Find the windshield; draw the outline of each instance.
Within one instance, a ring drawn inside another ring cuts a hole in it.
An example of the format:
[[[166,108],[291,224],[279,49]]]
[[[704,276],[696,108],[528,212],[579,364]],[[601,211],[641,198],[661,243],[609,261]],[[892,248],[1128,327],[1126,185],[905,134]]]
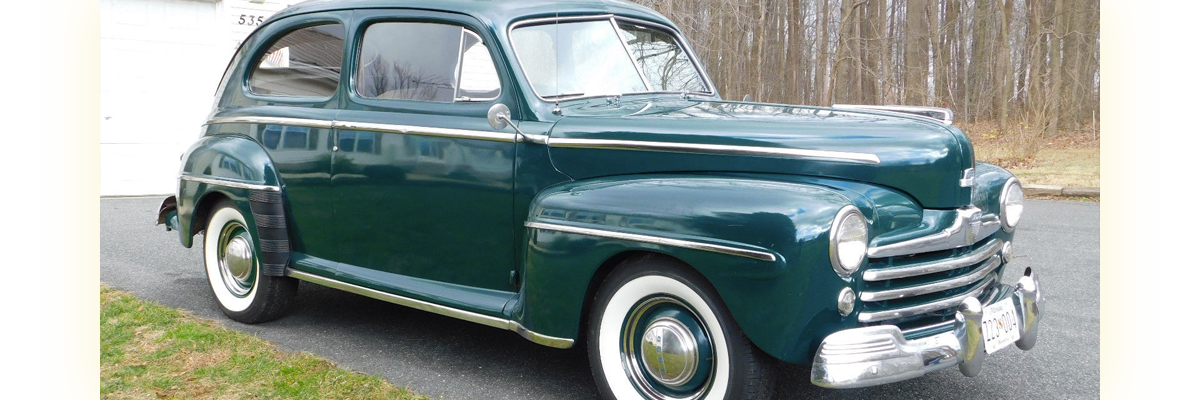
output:
[[[603,19],[599,20],[554,23],[519,27],[513,31],[511,40],[526,77],[541,98],[559,98],[653,92],[710,92],[688,53],[670,33],[632,23]]]

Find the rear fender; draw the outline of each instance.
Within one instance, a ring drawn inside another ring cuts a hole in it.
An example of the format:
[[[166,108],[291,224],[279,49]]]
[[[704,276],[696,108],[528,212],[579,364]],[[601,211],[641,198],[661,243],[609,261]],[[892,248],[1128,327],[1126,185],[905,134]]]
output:
[[[269,275],[280,276],[284,274],[291,250],[285,215],[284,190],[274,165],[265,150],[256,141],[240,135],[215,135],[202,138],[185,153],[180,172],[179,190],[175,205],[181,242],[186,247],[192,247],[194,235],[203,230],[212,204],[223,197],[231,200],[247,218],[248,228],[258,232],[254,236],[265,272]]]

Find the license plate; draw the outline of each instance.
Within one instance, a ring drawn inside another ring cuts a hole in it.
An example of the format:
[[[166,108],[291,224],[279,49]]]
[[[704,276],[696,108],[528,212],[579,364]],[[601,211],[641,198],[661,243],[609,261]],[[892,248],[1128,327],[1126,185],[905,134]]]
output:
[[[991,354],[1013,343],[1019,339],[1020,333],[1018,321],[1012,300],[1005,299],[983,308],[982,327],[986,353]]]

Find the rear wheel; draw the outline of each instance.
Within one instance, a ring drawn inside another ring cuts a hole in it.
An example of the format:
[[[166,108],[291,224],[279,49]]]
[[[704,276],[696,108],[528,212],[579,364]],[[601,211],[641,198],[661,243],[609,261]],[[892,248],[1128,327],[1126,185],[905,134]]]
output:
[[[770,359],[750,343],[738,327],[707,281],[686,267],[666,260],[643,258],[620,266],[601,286],[593,303],[588,328],[588,349],[593,375],[602,394],[609,399],[718,399],[769,398],[773,387],[773,371]]]
[[[294,278],[269,276],[263,274],[252,230],[246,223],[246,219],[230,200],[224,199],[215,204],[205,230],[204,245],[204,258],[207,277],[214,294],[223,312],[230,318],[243,323],[257,323],[276,319],[287,311],[296,292],[298,283]]]

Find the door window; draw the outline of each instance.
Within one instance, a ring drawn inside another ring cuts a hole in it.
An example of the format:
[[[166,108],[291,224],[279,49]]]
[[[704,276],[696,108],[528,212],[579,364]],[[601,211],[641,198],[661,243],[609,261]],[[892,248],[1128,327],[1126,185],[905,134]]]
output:
[[[491,100],[499,96],[500,82],[490,53],[477,34],[459,26],[435,23],[397,22],[381,22],[368,26],[362,38],[357,64],[354,88],[359,96],[369,98],[442,102]]]

